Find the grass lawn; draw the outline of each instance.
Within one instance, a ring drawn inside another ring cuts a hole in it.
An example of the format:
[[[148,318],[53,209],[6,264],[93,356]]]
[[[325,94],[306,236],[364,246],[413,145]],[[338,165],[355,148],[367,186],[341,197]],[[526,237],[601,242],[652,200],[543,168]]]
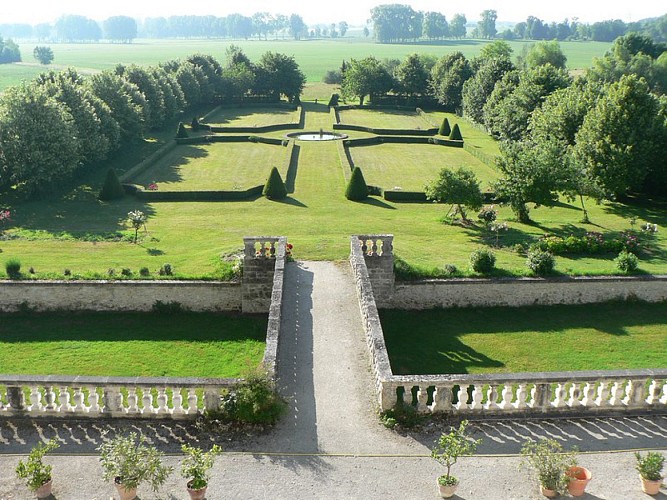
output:
[[[37,277],[62,276],[64,268],[70,268],[73,274],[104,273],[110,268],[130,268],[136,272],[145,266],[154,271],[166,263],[171,263],[178,277],[219,277],[220,254],[235,251],[242,247],[243,236],[252,235],[286,235],[294,246],[295,259],[342,260],[349,256],[349,235],[354,234],[395,234],[395,253],[411,264],[429,269],[453,263],[462,273],[468,273],[468,257],[475,248],[490,243],[489,235],[481,225],[466,227],[446,225],[440,221],[449,207],[438,204],[394,203],[372,198],[361,204],[344,199],[345,173],[336,142],[308,143],[300,142],[294,192],[282,203],[261,198],[251,201],[227,202],[175,202],[145,203],[131,196],[108,204],[96,199],[107,169],[84,179],[80,188],[42,201],[18,202],[3,197],[2,203],[12,211],[12,222],[6,226],[0,240],[0,279],[5,277],[4,262],[13,257],[20,259],[24,274],[33,266]],[[530,242],[547,232],[563,235],[588,231],[615,232],[630,229],[629,218],[636,216],[640,224],[645,221],[657,224],[659,228],[652,250],[641,255],[640,270],[648,273],[667,274],[667,203],[649,200],[637,200],[631,206],[617,202],[598,204],[588,201],[591,224],[582,224],[579,204],[563,201],[554,207],[531,208],[532,225],[516,222],[509,208],[501,206],[498,219],[509,223],[510,230],[499,235],[502,248],[495,250],[500,274],[527,275],[526,257],[510,249],[513,244]],[[561,273],[583,275],[616,274],[613,255],[557,257],[556,270]],[[140,209],[148,216],[146,236],[136,245],[126,241],[99,241],[106,235],[117,232],[132,233],[126,222],[127,212]],[[306,130],[330,129],[332,122],[326,104],[306,103]],[[253,149],[283,152],[285,148],[260,144],[240,144]],[[408,145],[399,152],[402,158],[410,155],[414,146]],[[449,148],[423,145],[426,151],[440,152]],[[134,164],[121,159],[115,164],[128,169]],[[356,150],[383,148],[393,145],[380,145]],[[272,166],[262,159],[260,165]],[[287,161],[277,163],[279,169]]]
[[[399,375],[418,374],[483,373],[667,368],[667,307],[663,304],[627,303],[606,303],[608,304],[514,308],[482,308],[416,311],[382,310],[380,315],[393,372]]]
[[[215,143],[204,145],[179,145],[161,159],[150,169],[132,182],[146,186],[154,181],[162,191],[196,191],[233,190],[245,189],[266,183],[271,167],[277,166],[284,180],[287,173],[286,155],[287,147],[258,143],[244,142],[242,143]]]
[[[299,120],[299,112],[281,108],[257,108],[253,107],[235,108],[227,108],[219,107],[215,113],[208,115],[205,121],[208,124],[212,125],[236,127],[257,127],[281,124],[298,124]]]
[[[403,59],[411,53],[431,54],[437,57],[460,50],[468,58],[479,55],[480,51],[490,41],[482,40],[451,40],[410,44],[379,44],[370,39],[346,37],[337,39],[293,41],[288,39],[268,40],[164,40],[139,39],[130,44],[95,43],[73,44],[50,43],[54,56],[54,66],[63,67],[72,66],[81,70],[96,70],[113,69],[118,63],[125,64],[154,65],[168,60],[186,57],[195,53],[211,54],[225,65],[225,50],[232,44],[239,46],[253,62],[258,62],[262,54],[268,51],[283,53],[293,56],[310,82],[320,82],[326,71],[339,68],[343,59],[360,59],[372,55],[381,60],[387,58]],[[600,57],[612,46],[609,42],[559,42],[570,69],[590,67],[594,57]],[[32,65],[29,70],[25,69],[4,80],[5,84],[17,84],[26,72],[36,75],[41,69]],[[20,49],[26,61],[32,62],[31,55],[36,44],[21,42]],[[509,41],[515,56],[520,54],[524,46],[535,42],[525,41]]]
[[[454,169],[462,166],[471,169],[476,175],[481,184],[483,190],[490,189],[490,184],[498,178],[497,172],[471,155],[463,149],[429,144],[382,144],[378,145],[354,147],[350,149],[355,165],[361,167],[366,183],[388,189],[398,187],[406,191],[423,191],[426,183],[436,179],[443,167]]]
[[[395,110],[376,110],[351,109],[339,111],[341,123],[349,125],[356,125],[373,128],[398,129],[426,129],[434,127],[417,113],[413,111]]]
[[[73,375],[203,377],[237,377],[260,364],[264,353],[267,322],[266,316],[247,316],[204,313],[185,313],[169,315],[142,313],[56,313],[52,314],[4,314],[0,323],[0,374],[40,374]]]
[[[427,111],[427,119],[435,126],[439,127],[446,116],[451,127],[458,123],[463,138],[466,145],[471,147],[481,152],[486,155],[494,156],[498,156],[500,152],[498,142],[479,127],[475,125],[465,118],[456,115],[451,113],[447,113],[439,111]]]

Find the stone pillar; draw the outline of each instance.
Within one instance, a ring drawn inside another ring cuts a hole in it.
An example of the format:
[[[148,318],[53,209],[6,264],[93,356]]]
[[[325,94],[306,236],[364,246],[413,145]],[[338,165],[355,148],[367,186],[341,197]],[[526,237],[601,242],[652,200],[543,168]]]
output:
[[[394,293],[394,286],[395,280],[393,266],[394,262],[393,251],[393,235],[359,235],[359,240],[368,272],[376,304],[378,308],[389,307]]]
[[[268,313],[270,309],[276,260],[277,256],[284,257],[286,239],[278,237],[245,237],[244,242],[244,263],[242,285],[242,313]]]

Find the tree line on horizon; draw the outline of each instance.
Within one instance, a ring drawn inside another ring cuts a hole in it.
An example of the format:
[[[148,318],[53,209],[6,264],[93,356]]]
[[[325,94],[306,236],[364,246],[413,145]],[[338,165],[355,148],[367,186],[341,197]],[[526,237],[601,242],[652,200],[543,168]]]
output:
[[[284,15],[258,11],[250,17],[235,13],[223,17],[190,15],[146,18],[142,21],[123,15],[113,16],[100,23],[81,15],[63,15],[53,23],[41,23],[34,26],[26,23],[0,24],[0,35],[14,39],[36,38],[40,41],[77,42],[97,42],[104,40],[127,43],[137,38],[231,38],[242,39],[287,36],[295,39],[345,36],[350,26],[344,20],[326,25],[318,24],[308,26],[299,14]],[[578,22],[576,18],[550,23],[533,16],[501,32],[496,28],[497,10],[488,9],[483,11],[478,22],[473,27],[463,14],[457,13],[448,21],[444,14],[436,11],[418,11],[405,4],[383,4],[370,9],[370,18],[375,39],[381,43],[403,43],[408,41],[471,38],[514,40],[518,39],[541,40],[588,40],[610,42],[629,32],[643,33],[657,41],[667,41],[667,14],[657,18],[628,23],[621,20],[606,20],[588,24]],[[367,36],[371,33],[366,25],[363,35]]]

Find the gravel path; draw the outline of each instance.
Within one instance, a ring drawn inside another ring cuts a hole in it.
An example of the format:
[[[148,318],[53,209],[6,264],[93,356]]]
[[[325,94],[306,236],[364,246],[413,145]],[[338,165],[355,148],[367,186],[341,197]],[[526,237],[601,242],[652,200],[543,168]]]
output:
[[[443,469],[429,457],[429,448],[447,425],[435,422],[421,431],[400,435],[381,426],[377,417],[363,331],[353,280],[348,265],[323,262],[300,262],[287,265],[282,337],[279,348],[279,389],[291,404],[288,414],[273,431],[264,435],[235,438],[208,435],[189,424],[169,422],[61,422],[0,420],[0,500],[33,498],[13,474],[17,461],[38,441],[56,437],[61,442],[60,455],[46,458],[54,467],[54,498],[65,500],[108,499],[116,494],[112,485],[101,481],[101,470],[94,450],[103,441],[102,432],[139,431],[169,455],[165,461],[177,469],[157,495],[142,485],[139,498],[188,499],[183,480],[178,473],[178,450],[183,442],[209,447],[215,441],[225,448],[214,469],[207,499],[364,499],[375,498],[403,500],[437,499],[435,479]],[[592,471],[594,477],[582,499],[637,500],[651,498],[641,492],[631,449],[657,449],[667,454],[667,416],[471,422],[471,430],[484,440],[475,457],[462,457],[453,472],[462,480],[457,499],[484,500],[541,499],[536,482],[518,470],[518,452],[525,438],[554,437],[568,447],[576,445],[582,452],[578,462]],[[667,499],[666,490],[655,498]]]

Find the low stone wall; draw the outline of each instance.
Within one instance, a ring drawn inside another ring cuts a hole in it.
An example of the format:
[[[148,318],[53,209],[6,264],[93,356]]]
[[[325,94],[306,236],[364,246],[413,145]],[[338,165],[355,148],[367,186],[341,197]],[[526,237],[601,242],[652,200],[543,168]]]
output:
[[[0,312],[15,312],[27,307],[39,311],[59,310],[80,311],[150,311],[158,300],[164,303],[178,302],[185,308],[194,311],[240,311],[242,303],[241,283],[219,282],[155,281],[132,280],[130,281],[0,281]]]
[[[402,309],[424,309],[458,307],[478,307],[507,306],[512,307],[542,305],[601,303],[614,300],[627,300],[635,299],[648,302],[658,302],[667,301],[667,276],[652,276],[648,277],[586,277],[541,279],[537,278],[434,280],[411,283],[397,283],[392,297],[387,307]]]

